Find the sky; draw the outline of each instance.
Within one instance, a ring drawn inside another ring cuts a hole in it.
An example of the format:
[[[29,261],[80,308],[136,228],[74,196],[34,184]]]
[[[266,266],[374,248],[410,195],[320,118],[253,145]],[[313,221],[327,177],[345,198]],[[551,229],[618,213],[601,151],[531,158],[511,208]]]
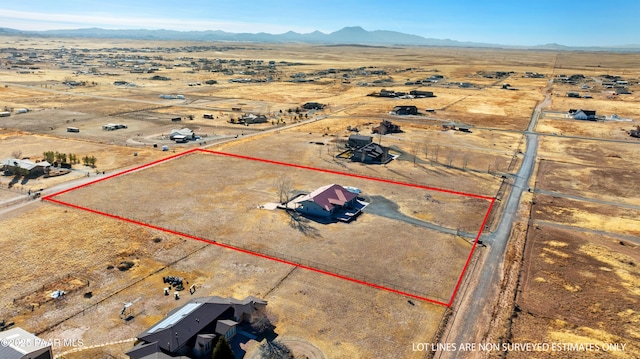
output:
[[[637,22],[640,18],[640,0],[431,0],[241,0],[154,0],[22,0],[0,0],[0,27],[27,30],[73,29],[95,27],[110,29],[164,29],[185,31],[216,30],[253,33],[262,32],[277,34],[291,31],[306,33],[317,30],[328,34],[347,26],[360,26],[367,30],[389,30],[431,38],[509,45],[531,46],[554,43],[570,46],[615,46],[640,43],[640,29]]]

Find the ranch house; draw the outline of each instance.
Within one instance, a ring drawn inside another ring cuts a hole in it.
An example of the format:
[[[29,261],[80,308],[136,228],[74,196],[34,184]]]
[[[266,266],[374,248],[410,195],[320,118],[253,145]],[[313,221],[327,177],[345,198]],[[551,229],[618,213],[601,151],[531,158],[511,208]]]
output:
[[[347,222],[356,216],[369,203],[357,201],[357,194],[337,184],[332,184],[321,187],[310,193],[293,199],[292,202],[296,211],[302,214],[314,217],[333,218]]]
[[[237,328],[241,323],[249,322],[254,314],[266,307],[267,301],[250,296],[242,300],[214,296],[194,299],[168,313],[166,317],[137,336],[137,344],[125,354],[133,359],[168,358],[178,357],[183,358],[211,358],[212,351],[218,338],[223,336],[229,340],[234,338],[238,332]]]

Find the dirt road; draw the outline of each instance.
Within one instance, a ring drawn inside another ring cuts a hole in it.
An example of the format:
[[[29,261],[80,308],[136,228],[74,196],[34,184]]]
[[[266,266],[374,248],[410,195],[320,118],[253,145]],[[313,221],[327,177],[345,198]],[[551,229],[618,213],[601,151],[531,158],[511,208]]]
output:
[[[528,182],[532,175],[536,160],[538,145],[538,136],[534,131],[542,109],[550,103],[550,97],[549,95],[534,109],[528,128],[525,133],[527,146],[522,164],[516,175],[498,225],[495,232],[483,236],[483,242],[487,245],[487,249],[481,253],[486,257],[481,259],[482,265],[478,267],[480,272],[472,273],[473,277],[468,292],[462,292],[457,299],[457,306],[448,327],[440,341],[444,343],[454,343],[458,345],[465,343],[479,343],[484,333],[483,328],[487,328],[490,320],[491,307],[498,295],[502,276],[502,266],[508,242],[523,192],[529,189]],[[436,358],[450,358],[471,357],[475,355],[473,352],[465,353],[441,351],[437,353]]]

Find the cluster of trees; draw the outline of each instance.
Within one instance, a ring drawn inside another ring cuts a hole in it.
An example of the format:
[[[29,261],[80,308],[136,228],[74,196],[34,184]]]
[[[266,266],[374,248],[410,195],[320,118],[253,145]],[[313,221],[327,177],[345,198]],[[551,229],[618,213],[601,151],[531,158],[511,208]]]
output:
[[[80,159],[76,154],[71,154],[62,153],[55,151],[45,151],[43,154],[44,160],[50,163],[71,164],[71,165],[80,163],[82,160],[82,164],[93,167],[95,167],[97,160],[95,156],[85,156]]]
[[[290,108],[285,111],[290,115],[292,120],[295,121],[302,121],[303,117],[308,120],[308,113],[301,114],[302,110],[298,107],[294,108],[296,109],[292,109]],[[282,110],[279,110],[280,117],[284,114]],[[278,121],[278,122],[283,121],[281,117]],[[293,113],[297,114],[298,115],[293,115]]]
[[[95,156],[84,156],[82,159],[84,165],[90,166],[94,168],[96,167],[96,162],[97,160]]]
[[[50,163],[56,163],[54,162],[63,163],[76,164],[80,162],[76,154],[70,154],[62,153],[55,151],[47,151],[43,153],[44,160]]]

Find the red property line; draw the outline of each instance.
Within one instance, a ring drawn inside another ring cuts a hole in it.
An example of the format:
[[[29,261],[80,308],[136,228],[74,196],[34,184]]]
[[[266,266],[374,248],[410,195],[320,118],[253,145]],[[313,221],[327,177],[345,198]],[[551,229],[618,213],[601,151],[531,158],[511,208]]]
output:
[[[457,282],[449,302],[446,306],[450,307],[453,303],[458,291],[471,259],[474,252],[477,246],[480,237],[482,233],[490,214],[492,208],[495,202],[495,198],[492,198],[488,209],[486,213],[482,223],[479,231],[473,244],[464,266],[461,274]]]
[[[122,175],[129,173],[148,167],[176,158],[180,157],[187,154],[197,151],[197,149],[192,149],[187,151],[179,153],[145,164],[126,170],[109,175],[84,184],[80,185],[55,193],[45,196],[41,199],[48,200],[56,196],[82,188],[103,181]]]
[[[267,255],[257,252],[226,244],[206,239],[192,235],[169,229],[143,222],[134,220],[116,215],[69,203],[48,197],[42,199],[44,200],[81,210],[115,219],[156,230],[179,236],[185,237],[224,248],[234,250],[243,253],[266,259],[307,270],[345,280],[359,284],[394,293],[420,300],[443,306],[449,306],[449,304],[432,299],[372,283],[316,268],[285,260],[280,258]]]
[[[464,276],[495,201],[495,198],[491,197],[409,183],[331,170],[247,156],[203,149],[195,148],[190,150],[176,154],[139,166],[120,172],[80,185],[43,197],[42,200],[51,202],[130,223],[214,245],[300,268],[371,287],[447,307],[451,306],[460,287]],[[353,278],[336,273],[309,266],[253,251],[180,232],[147,223],[73,204],[55,199],[54,197],[109,179],[171,160],[195,152],[201,152],[278,165],[350,177],[363,179],[410,187],[488,200],[490,204],[462,271],[458,279],[450,300],[446,303],[436,300]]]

